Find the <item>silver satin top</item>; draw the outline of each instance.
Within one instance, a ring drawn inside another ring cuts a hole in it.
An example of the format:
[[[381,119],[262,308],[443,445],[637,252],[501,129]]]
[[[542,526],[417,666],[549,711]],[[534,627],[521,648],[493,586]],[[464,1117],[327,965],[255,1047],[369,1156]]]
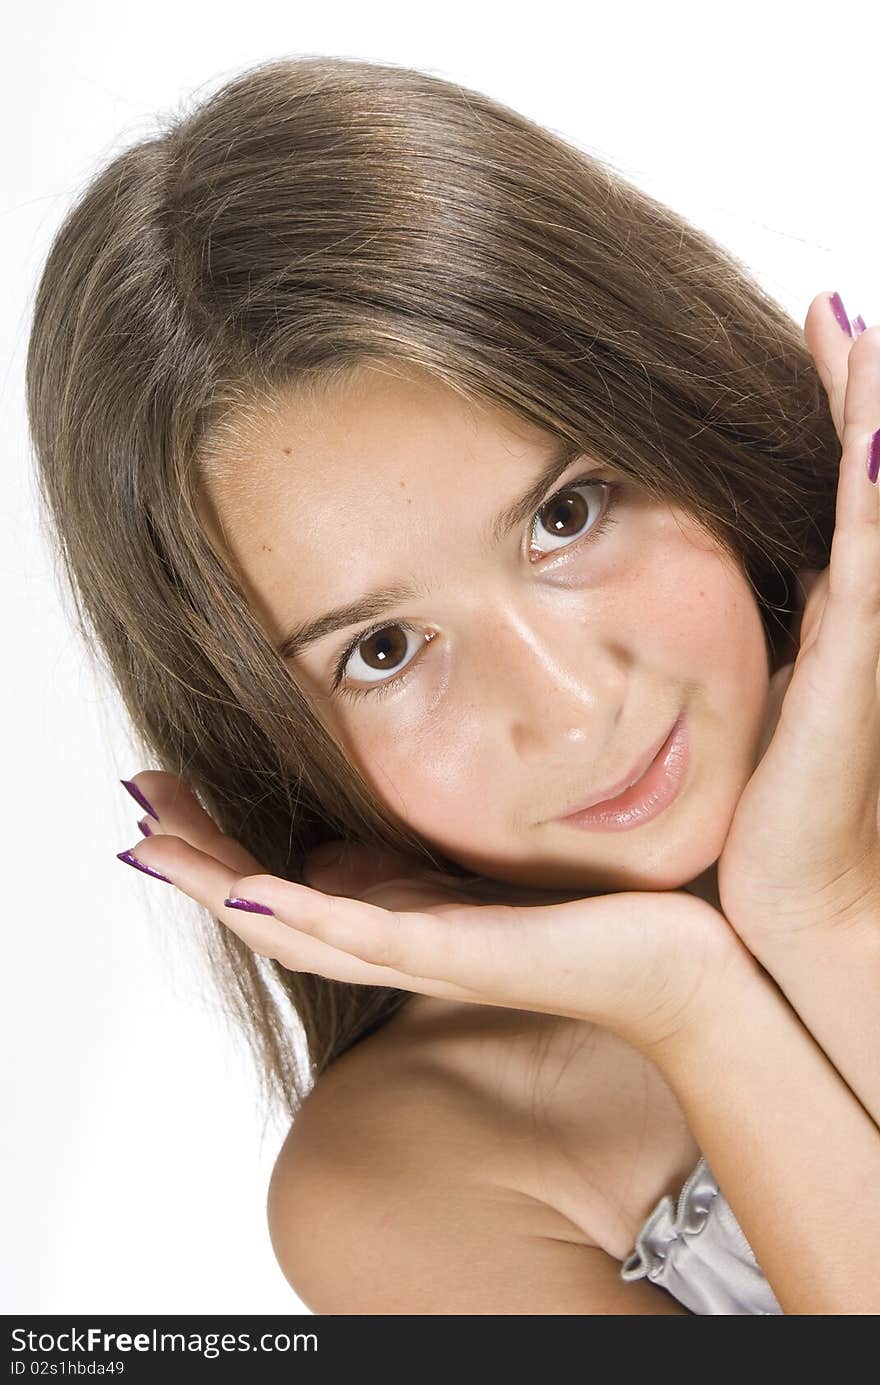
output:
[[[662,1197],[637,1236],[635,1249],[622,1264],[621,1279],[629,1281],[645,1277],[664,1288],[693,1313],[703,1315],[767,1315],[783,1313],[705,1158],[701,1158],[681,1190],[676,1208],[670,1195]]]

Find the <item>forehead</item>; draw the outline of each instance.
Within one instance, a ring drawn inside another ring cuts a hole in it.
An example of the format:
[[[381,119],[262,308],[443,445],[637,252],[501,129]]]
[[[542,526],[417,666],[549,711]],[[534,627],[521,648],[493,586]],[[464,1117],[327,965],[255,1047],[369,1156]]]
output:
[[[235,463],[253,461],[263,470],[274,467],[280,475],[293,471],[304,477],[321,471],[335,460],[361,457],[376,465],[408,458],[415,443],[443,452],[456,448],[484,447],[491,436],[521,449],[545,436],[541,430],[484,400],[467,398],[442,381],[407,365],[375,365],[363,366],[340,380],[299,387],[264,405],[243,430],[244,449],[239,447]]]
[[[432,462],[470,464],[476,457],[489,466],[494,458],[523,468],[530,451],[550,437],[548,433],[485,401],[469,399],[424,372],[405,365],[381,366],[362,367],[342,381],[297,389],[243,413],[213,448],[204,466],[204,480],[214,508],[233,534],[243,522],[262,520],[272,508],[270,498],[283,491],[307,500],[319,487],[343,485],[354,501],[358,493],[400,474],[403,480],[432,471]]]
[[[419,570],[419,555],[450,527],[459,506],[497,509],[499,495],[520,489],[552,435],[484,401],[468,399],[424,372],[396,365],[367,367],[332,385],[295,390],[255,412],[212,454],[204,472],[203,518],[210,538],[231,563],[270,630],[294,610],[308,613],[359,593],[382,578],[381,563],[385,554],[392,577]]]

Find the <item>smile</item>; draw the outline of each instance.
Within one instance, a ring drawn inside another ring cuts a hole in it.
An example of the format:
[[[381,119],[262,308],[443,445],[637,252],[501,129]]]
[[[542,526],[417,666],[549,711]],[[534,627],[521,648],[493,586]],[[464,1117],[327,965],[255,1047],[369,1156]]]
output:
[[[689,761],[689,739],[685,716],[681,713],[663,743],[639,778],[615,797],[608,798],[553,820],[562,824],[592,831],[625,831],[639,826],[655,818],[677,798],[686,777]]]

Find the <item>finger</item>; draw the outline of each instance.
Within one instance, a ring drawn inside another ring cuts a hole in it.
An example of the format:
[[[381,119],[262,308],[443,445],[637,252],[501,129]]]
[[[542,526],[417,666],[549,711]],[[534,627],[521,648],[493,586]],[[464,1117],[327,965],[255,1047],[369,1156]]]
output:
[[[458,905],[470,898],[510,904],[553,902],[579,897],[583,892],[565,892],[526,888],[478,876],[465,877],[425,866],[420,860],[392,849],[336,840],[321,845],[309,854],[303,863],[302,874],[305,883],[325,893],[368,900],[387,908],[417,909],[427,904],[439,906],[451,898]]]
[[[838,438],[843,442],[844,407],[847,383],[848,358],[855,339],[852,329],[845,330],[840,323],[849,321],[839,295],[831,291],[823,291],[813,299],[805,320],[804,334],[821,381],[828,397],[830,410]]]
[[[264,874],[235,881],[235,896],[273,910],[278,919],[374,966],[382,966],[412,979],[407,989],[479,1003],[594,1020],[600,1024],[655,985],[650,940],[658,916],[674,927],[689,927],[684,896],[669,896],[668,910],[661,897],[627,893],[528,907],[493,904],[465,904],[407,912],[384,909],[363,901],[319,893],[305,886]]]
[[[867,465],[871,436],[880,426],[880,326],[866,329],[850,350],[843,426],[844,444],[837,495],[835,526],[830,558],[827,601],[815,645],[824,661],[829,679],[836,679],[836,691],[847,700],[843,704],[854,714],[866,714],[876,706],[878,660],[880,656],[880,486],[868,480]]]
[[[795,573],[795,586],[791,614],[786,624],[785,637],[779,648],[776,667],[794,663],[802,646],[806,622],[805,617],[811,593],[822,579],[822,574],[819,570],[801,569]]]
[[[810,648],[818,633],[827,600],[831,569],[826,567],[821,573],[811,577],[806,584],[805,599],[797,633],[796,655],[801,656]]]
[[[303,864],[302,872],[304,880],[324,892],[359,896],[372,887],[388,880],[422,872],[420,865],[400,852],[359,843],[335,840],[323,844],[308,854]]]
[[[502,903],[447,902],[412,908],[388,908],[363,900],[321,894],[305,886],[264,874],[235,881],[235,895],[271,908],[283,921],[373,965],[385,967],[414,979],[411,989],[513,1008],[546,1009],[548,1013],[575,1013],[576,1007],[556,1008],[561,998],[571,987],[570,969],[562,966],[547,983],[545,996],[536,1000],[534,979],[546,972],[548,955],[571,956],[571,948],[589,947],[598,989],[606,968],[619,969],[622,946],[619,912],[621,896],[615,896],[610,905],[618,930],[607,926],[608,899],[575,900],[527,907]]]
[[[801,618],[812,593],[827,571],[827,569],[801,569],[797,574],[799,590],[796,612],[797,616]]]
[[[446,998],[469,999],[440,979],[425,989],[418,979],[388,967],[368,964],[363,959],[340,950],[324,940],[297,929],[278,917],[245,911],[224,905],[240,877],[210,854],[201,852],[181,838],[163,835],[141,840],[129,851],[140,863],[160,872],[176,887],[202,906],[239,937],[257,954],[276,961],[290,970],[318,974],[334,980],[414,991]],[[325,896],[307,891],[319,900]],[[259,876],[260,881],[275,877]]]
[[[427,982],[447,982],[466,993],[489,996],[504,966],[502,940],[509,942],[510,919],[517,911],[505,905],[442,904],[410,910],[386,908],[372,902],[328,894],[266,874],[234,881],[235,896],[270,907],[280,920],[366,962]],[[401,881],[403,889],[414,882]]]
[[[880,383],[880,326],[876,325],[866,329],[851,348],[848,356],[847,383],[844,405],[844,442],[870,434],[877,428],[880,397],[877,390]]]
[[[756,752],[756,764],[760,762],[773,739],[786,693],[795,669],[794,663],[788,663],[781,666],[770,678],[764,713],[764,719]]]
[[[180,837],[201,851],[213,856],[238,874],[262,870],[262,864],[235,839],[223,833],[201,804],[192,789],[180,778],[166,771],[147,770],[139,773],[129,781],[121,781],[137,791],[131,795],[138,801],[138,796],[148,803],[157,816],[146,818],[149,836],[166,835]]]

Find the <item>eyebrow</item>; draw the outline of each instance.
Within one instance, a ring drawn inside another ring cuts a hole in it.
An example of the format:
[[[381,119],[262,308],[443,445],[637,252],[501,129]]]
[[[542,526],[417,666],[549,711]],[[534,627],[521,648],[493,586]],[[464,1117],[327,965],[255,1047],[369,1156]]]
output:
[[[423,593],[424,589],[415,583],[399,583],[372,591],[351,602],[293,626],[275,647],[283,661],[302,653],[305,648],[331,633],[382,615],[388,610]],[[496,547],[538,507],[547,491],[577,457],[583,455],[584,448],[566,438],[558,438],[555,442],[548,461],[537,478],[516,500],[497,515],[488,528],[486,541],[490,547]]]

